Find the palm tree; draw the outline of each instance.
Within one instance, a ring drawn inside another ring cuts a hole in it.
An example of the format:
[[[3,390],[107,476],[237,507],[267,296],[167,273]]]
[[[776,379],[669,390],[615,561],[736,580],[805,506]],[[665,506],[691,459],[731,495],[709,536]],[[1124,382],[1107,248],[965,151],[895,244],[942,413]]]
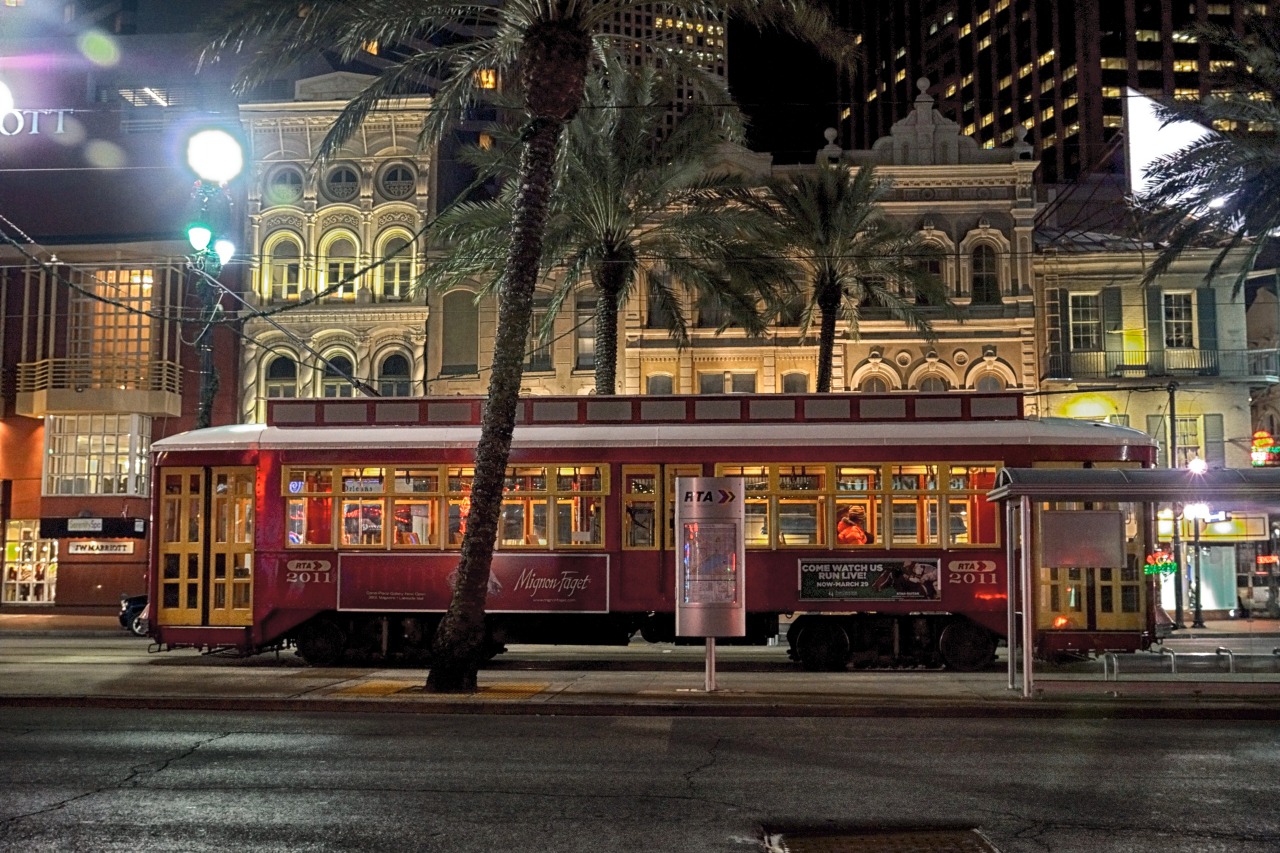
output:
[[[703,305],[717,304],[719,315],[756,335],[767,328],[759,309],[790,276],[791,265],[769,251],[768,216],[727,202],[728,194],[745,186],[740,179],[714,166],[722,144],[742,139],[738,111],[691,104],[667,134],[662,126],[674,97],[674,85],[651,68],[631,70],[616,62],[589,79],[584,107],[568,126],[544,247],[544,279],[553,283],[541,336],[550,335],[551,323],[586,278],[594,289],[595,392],[603,396],[616,393],[618,313],[645,281],[651,305],[680,347],[688,344],[688,324],[676,283],[689,288]],[[496,201],[459,204],[438,218],[433,232],[447,247],[423,278],[426,285],[446,289],[480,276],[490,292],[498,285],[503,258],[497,250],[510,227],[515,195],[507,158],[478,150],[477,165],[504,178],[507,191]]]
[[[485,640],[484,604],[521,381],[525,348],[551,196],[555,162],[564,126],[581,106],[592,49],[610,54],[638,40],[633,36],[597,35],[620,15],[653,16],[653,0],[276,0],[241,0],[221,18],[222,34],[209,48],[212,54],[244,49],[252,54],[241,84],[251,85],[269,78],[274,72],[322,51],[334,50],[343,61],[366,56],[370,44],[410,46],[343,109],[323,143],[322,156],[333,156],[375,107],[435,83],[434,110],[422,134],[424,143],[438,143],[447,129],[484,94],[480,84],[496,73],[522,100],[524,126],[517,192],[506,261],[498,290],[499,316],[489,388],[475,460],[471,510],[463,543],[454,597],[436,635],[427,689],[444,692],[474,691]],[[657,5],[670,17],[683,19],[736,18],[757,27],[778,27],[813,45],[821,55],[848,66],[854,40],[836,28],[817,0],[668,0]],[[652,45],[653,60],[682,58],[666,41]]]
[[[1152,165],[1146,175],[1149,189],[1139,200],[1147,236],[1164,243],[1144,279],[1147,284],[1164,274],[1183,253],[1197,247],[1214,246],[1217,253],[1205,277],[1212,280],[1228,257],[1244,249],[1238,271],[1234,273],[1234,293],[1238,294],[1269,238],[1280,230],[1280,22],[1269,16],[1246,16],[1243,34],[1210,24],[1196,29],[1200,42],[1208,44],[1212,55],[1223,57],[1229,64],[1211,94],[1201,101],[1171,100],[1160,107],[1163,119],[1190,121],[1215,130]]]
[[[880,306],[929,340],[934,340],[931,316],[956,317],[939,278],[928,270],[927,261],[937,256],[937,249],[889,221],[880,203],[891,187],[869,165],[855,170],[841,163],[823,164],[811,170],[796,170],[769,181],[763,193],[745,196],[744,202],[775,217],[776,238],[787,247],[786,251],[805,269],[809,282],[801,307],[801,333],[807,335],[816,317],[819,325],[817,392],[830,392],[837,322],[844,318],[856,336],[861,312],[865,306]]]

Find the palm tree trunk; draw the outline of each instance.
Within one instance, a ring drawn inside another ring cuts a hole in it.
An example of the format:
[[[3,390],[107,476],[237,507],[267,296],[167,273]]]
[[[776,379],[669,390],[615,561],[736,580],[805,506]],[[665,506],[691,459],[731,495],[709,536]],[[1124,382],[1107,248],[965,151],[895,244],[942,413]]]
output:
[[[820,282],[817,301],[820,315],[817,386],[816,390],[820,393],[827,393],[831,392],[836,325],[840,299],[840,292],[838,287],[830,285],[823,286]]]
[[[511,444],[532,310],[532,299],[538,273],[553,177],[553,165],[564,122],[551,119],[534,120],[526,136],[519,177],[521,189],[516,202],[511,245],[499,294],[498,323],[490,382],[475,459],[474,478],[453,599],[434,637],[432,663],[426,684],[428,692],[475,692],[478,669],[483,657],[486,636],[484,620],[485,603],[500,512],[506,467]]]
[[[606,261],[593,274],[597,284],[598,298],[594,320],[594,344],[595,394],[600,395],[616,395],[618,344],[617,332],[619,301],[625,275],[624,265],[617,263],[610,263]]]
[[[554,164],[563,128],[582,102],[591,44],[590,34],[570,18],[538,22],[527,29],[521,48],[521,72],[530,122],[521,138],[525,145],[518,174],[519,188],[513,213],[511,241],[498,299],[498,322],[488,395],[484,408],[468,513],[454,595],[434,638],[432,664],[425,687],[430,692],[475,692],[478,669],[485,652],[485,603],[501,508],[504,481],[514,427],[532,311],[533,294],[538,275],[554,177]]]

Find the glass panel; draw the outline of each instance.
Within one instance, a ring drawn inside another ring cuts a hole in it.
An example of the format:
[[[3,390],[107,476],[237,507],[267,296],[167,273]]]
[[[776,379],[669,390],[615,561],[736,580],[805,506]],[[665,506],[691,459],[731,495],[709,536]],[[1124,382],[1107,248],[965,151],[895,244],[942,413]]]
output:
[[[394,545],[436,545],[435,531],[436,500],[402,500],[393,502],[393,513],[395,529]]]
[[[328,545],[332,543],[332,510],[333,502],[331,498],[292,498],[287,503],[288,516],[287,529],[288,545]]]
[[[873,515],[868,511],[870,502],[849,502],[841,501],[837,506],[836,542],[841,545],[859,545],[874,541]]]
[[[342,516],[343,520],[341,545],[366,545],[379,546],[383,544],[383,503],[381,499],[356,499],[342,501]]]
[[[397,493],[438,493],[440,484],[440,479],[438,469],[396,469],[394,488]]]
[[[507,469],[504,485],[504,492],[545,492],[547,488],[546,470],[540,467],[515,466]]]
[[[343,468],[341,472],[342,489],[343,493],[381,493],[384,489],[384,473],[382,468],[370,467],[368,468]]]
[[[827,474],[825,466],[799,466],[782,465],[777,466],[778,474],[778,491],[826,491]]]
[[[746,493],[767,493],[769,489],[769,478],[767,466],[742,466],[726,465],[718,467],[718,476],[729,477],[742,477],[744,481],[744,489]]]
[[[602,545],[602,499],[598,497],[583,496],[570,498],[557,498],[555,506],[556,518],[556,536],[558,545]]]
[[[594,492],[603,491],[604,487],[603,473],[598,466],[590,466],[562,467],[557,469],[557,491]]]
[[[820,498],[803,500],[799,499],[779,499],[779,545],[825,545],[826,499]]]
[[[838,466],[836,470],[836,491],[856,491],[861,492],[877,490],[880,486],[880,469],[876,467]]]
[[[289,470],[286,479],[288,494],[310,494],[331,493],[333,489],[333,473],[331,469],[325,468],[294,468]]]

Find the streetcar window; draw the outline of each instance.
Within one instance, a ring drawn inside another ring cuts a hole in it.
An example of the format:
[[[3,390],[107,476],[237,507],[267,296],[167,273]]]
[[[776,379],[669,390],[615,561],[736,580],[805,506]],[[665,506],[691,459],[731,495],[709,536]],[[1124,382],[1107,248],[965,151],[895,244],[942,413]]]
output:
[[[633,469],[623,466],[623,487],[624,515],[622,521],[624,528],[624,547],[631,549],[655,549],[658,545],[658,468]]]
[[[499,524],[499,546],[532,546],[545,547],[547,543],[548,502],[546,469],[542,467],[512,466],[507,469],[504,484],[504,495]]]
[[[553,498],[556,536],[554,544],[558,547],[572,546],[587,547],[598,547],[603,545],[604,527],[604,497],[608,490],[606,470],[602,465],[581,465],[577,466],[560,466],[555,469],[555,480],[556,493]]]
[[[470,507],[470,500],[474,471],[472,467],[448,467],[446,474],[446,479],[448,495],[446,507],[446,515],[448,530],[446,545],[459,547],[466,528],[466,522]]]
[[[287,495],[286,543],[291,546],[332,545],[333,539],[333,470],[329,468],[296,467],[287,469],[285,479]]]

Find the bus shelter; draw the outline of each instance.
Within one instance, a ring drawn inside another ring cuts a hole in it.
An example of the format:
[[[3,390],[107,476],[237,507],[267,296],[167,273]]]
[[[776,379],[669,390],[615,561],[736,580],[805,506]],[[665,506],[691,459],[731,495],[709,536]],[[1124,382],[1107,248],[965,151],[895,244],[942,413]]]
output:
[[[1280,468],[1216,469],[1199,472],[1183,469],[1100,469],[1003,468],[987,498],[1004,506],[1006,537],[1009,653],[1008,660],[1009,689],[1017,687],[1017,666],[1021,657],[1021,686],[1023,698],[1031,698],[1034,688],[1033,656],[1036,571],[1044,548],[1072,548],[1082,550],[1082,559],[1101,565],[1121,565],[1126,547],[1124,527],[1090,526],[1085,536],[1072,527],[1071,512],[1056,513],[1053,519],[1046,518],[1051,503],[1103,503],[1134,504],[1141,507],[1139,533],[1144,539],[1142,546],[1148,553],[1155,545],[1155,509],[1158,504],[1203,502],[1240,511],[1280,512]]]

